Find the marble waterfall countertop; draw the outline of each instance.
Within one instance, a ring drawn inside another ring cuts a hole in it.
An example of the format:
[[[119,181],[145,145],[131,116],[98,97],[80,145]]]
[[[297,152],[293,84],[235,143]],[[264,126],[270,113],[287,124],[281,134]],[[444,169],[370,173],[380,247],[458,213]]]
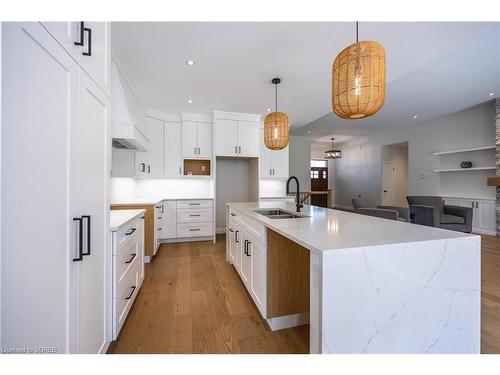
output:
[[[132,209],[128,210],[110,210],[110,231],[115,232],[113,231],[118,231],[120,227],[126,224],[137,217],[137,216],[145,214],[145,209]]]
[[[340,249],[374,246],[425,241],[442,240],[477,236],[468,234],[374,217],[343,211],[307,205],[303,207],[298,215],[304,215],[309,217],[290,219],[270,219],[256,212],[256,210],[277,208],[295,213],[296,209],[295,203],[280,201],[262,201],[260,202],[228,203],[229,206],[259,222],[282,235],[310,250],[325,251]]]

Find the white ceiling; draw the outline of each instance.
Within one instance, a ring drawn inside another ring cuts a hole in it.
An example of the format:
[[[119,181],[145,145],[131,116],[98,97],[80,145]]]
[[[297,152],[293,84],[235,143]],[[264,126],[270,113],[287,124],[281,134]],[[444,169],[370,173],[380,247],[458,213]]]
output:
[[[377,40],[385,47],[387,63],[387,90],[386,103],[379,113],[369,118],[353,121],[341,120],[331,112],[331,65],[336,55],[354,40],[354,23],[225,23],[119,22],[112,25],[112,42],[128,69],[139,97],[145,106],[164,112],[208,112],[218,110],[265,114],[268,107],[274,108],[274,89],[270,81],[274,76],[282,78],[279,93],[279,109],[288,113],[295,134],[307,134],[309,129],[313,138],[327,141],[333,135],[341,141],[366,132],[372,127],[403,126],[459,110],[493,99],[486,94],[493,92],[500,97],[500,23],[360,23],[360,40]],[[197,62],[193,68],[184,64],[189,58]],[[418,113],[418,120],[411,118]]]

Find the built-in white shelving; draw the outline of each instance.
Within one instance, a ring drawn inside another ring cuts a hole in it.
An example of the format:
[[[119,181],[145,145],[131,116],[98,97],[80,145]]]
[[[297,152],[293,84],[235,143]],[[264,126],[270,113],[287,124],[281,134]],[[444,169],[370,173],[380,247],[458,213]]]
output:
[[[437,156],[438,155],[444,155],[461,153],[468,152],[478,151],[494,149],[497,147],[494,145],[490,146],[487,146],[472,148],[465,149],[455,150],[440,152],[433,153],[433,155]]]
[[[433,172],[438,172],[436,173],[445,172],[464,172],[471,171],[490,170],[494,170],[497,168],[494,166],[490,166],[486,167],[480,167],[466,168],[462,168],[442,169],[434,169]]]

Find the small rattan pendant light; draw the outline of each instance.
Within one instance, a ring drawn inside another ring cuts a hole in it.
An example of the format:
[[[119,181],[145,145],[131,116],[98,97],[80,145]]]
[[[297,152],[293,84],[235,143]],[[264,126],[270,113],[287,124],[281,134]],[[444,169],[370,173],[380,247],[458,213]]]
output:
[[[272,82],[275,86],[275,112],[270,113],[265,117],[264,124],[264,141],[267,148],[271,150],[279,150],[284,149],[288,145],[289,139],[289,123],[288,116],[282,112],[278,112],[277,97],[277,89],[278,85],[281,81],[280,78],[274,78]]]
[[[332,106],[333,110],[339,117],[347,119],[358,119],[373,115],[383,106],[385,98],[386,73],[385,54],[384,48],[378,43],[374,41],[358,41],[358,22],[356,22],[356,43],[349,46],[339,53],[339,55],[335,58],[332,69]]]

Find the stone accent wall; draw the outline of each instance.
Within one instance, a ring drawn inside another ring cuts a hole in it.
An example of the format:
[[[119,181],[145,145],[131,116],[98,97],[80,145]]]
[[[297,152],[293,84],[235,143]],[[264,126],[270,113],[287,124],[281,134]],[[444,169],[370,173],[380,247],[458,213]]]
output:
[[[496,138],[495,142],[496,146],[496,175],[500,177],[500,98],[497,98],[495,103],[496,113],[495,123],[496,127]],[[500,236],[500,187],[496,186],[496,220],[497,236]]]

